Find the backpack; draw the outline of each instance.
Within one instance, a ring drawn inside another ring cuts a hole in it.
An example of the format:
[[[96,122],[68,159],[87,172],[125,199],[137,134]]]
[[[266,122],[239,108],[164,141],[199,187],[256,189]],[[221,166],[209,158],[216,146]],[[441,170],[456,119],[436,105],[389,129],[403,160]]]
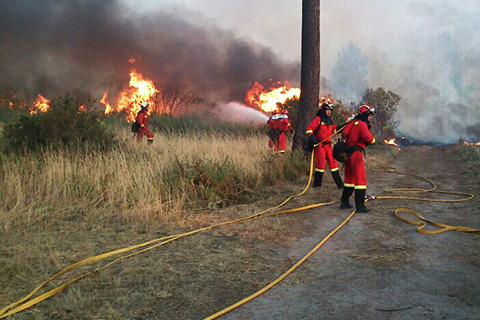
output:
[[[267,133],[267,134],[271,140],[276,141],[280,140],[279,139],[280,134],[282,131],[278,129],[273,129],[272,127]]]
[[[131,128],[131,132],[136,133],[139,131],[140,127],[140,126],[136,120],[132,123]]]
[[[333,146],[333,156],[338,162],[345,163],[347,162],[348,158],[353,152],[358,151],[363,151],[363,149],[357,145],[351,146],[347,145],[344,141],[340,140]]]

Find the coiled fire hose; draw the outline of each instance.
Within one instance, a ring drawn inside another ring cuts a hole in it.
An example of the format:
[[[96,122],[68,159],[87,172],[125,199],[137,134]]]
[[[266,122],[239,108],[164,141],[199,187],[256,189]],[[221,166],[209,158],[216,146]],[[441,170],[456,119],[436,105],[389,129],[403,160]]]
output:
[[[303,211],[324,206],[335,204],[340,201],[312,204],[297,208],[270,212],[283,206],[292,199],[302,196],[309,189],[313,175],[314,153],[312,152],[310,163],[310,170],[307,184],[301,192],[289,197],[279,204],[250,216],[242,218],[219,223],[184,233],[162,237],[138,244],[122,248],[84,259],[65,268],[35,288],[24,297],[0,310],[0,319],[3,319],[33,306],[45,300],[62,291],[72,284],[123,260],[156,248],[181,238],[192,235],[218,227],[276,215]],[[480,230],[458,226],[453,226],[428,220],[413,210],[406,208],[398,208],[395,212],[396,216],[404,222],[419,226],[418,231],[424,234],[436,234],[449,231],[471,232],[480,234]],[[357,211],[353,210],[342,222],[292,267],[271,283],[250,296],[204,319],[215,319],[235,309],[262,294],[284,279],[301,265],[352,218]],[[467,193],[440,191],[436,191],[436,185],[430,180],[419,175],[407,174],[425,179],[433,186],[429,189],[420,189],[406,188],[385,190],[389,192],[437,193],[466,196],[461,199],[432,199],[404,196],[379,196],[375,199],[402,199],[418,201],[445,202],[461,202],[473,199],[474,195]],[[31,299],[37,292],[49,283],[64,274],[77,268],[131,251],[133,252],[115,259],[102,266],[74,278],[51,290]],[[418,217],[422,221],[414,221],[403,217],[399,212],[405,212]],[[442,229],[431,231],[424,230],[427,222]],[[376,169],[380,171],[401,174],[393,169]],[[335,133],[321,142],[325,141],[342,130]]]

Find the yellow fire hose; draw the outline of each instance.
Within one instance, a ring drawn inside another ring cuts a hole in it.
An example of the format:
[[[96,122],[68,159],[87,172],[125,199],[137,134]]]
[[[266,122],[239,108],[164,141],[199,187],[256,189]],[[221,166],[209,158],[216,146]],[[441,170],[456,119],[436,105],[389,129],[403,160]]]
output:
[[[216,319],[256,298],[270,289],[284,279],[293,272],[321,247],[329,239],[350,220],[355,214],[357,210],[353,210],[343,221],[303,257],[288,270],[266,286],[249,296],[240,301],[225,308],[210,316],[202,320],[211,320]],[[430,235],[442,233],[448,231],[470,232],[480,234],[480,229],[476,229],[460,226],[453,226],[428,220],[417,212],[407,208],[399,208],[395,210],[395,216],[407,223],[414,225],[418,225],[417,231],[423,234]],[[457,199],[433,199],[413,197],[403,196],[379,196],[374,199],[404,199],[417,201],[438,202],[459,202],[468,201],[474,198],[473,194],[459,192],[435,191],[437,187],[432,181],[419,175],[403,173],[398,172],[394,169],[373,169],[376,171],[394,173],[405,175],[416,176],[429,182],[433,186],[429,189],[408,188],[386,189],[387,192],[433,193],[457,195],[465,196],[465,198]],[[416,221],[410,220],[400,215],[400,212],[405,212],[415,216],[423,221]],[[428,223],[440,228],[436,230],[423,230]],[[366,202],[370,201],[367,198]]]
[[[251,220],[276,215],[303,211],[323,206],[331,205],[340,202],[318,203],[296,208],[273,212],[269,212],[283,206],[292,199],[302,196],[307,191],[310,186],[313,174],[314,153],[312,152],[310,163],[310,171],[307,184],[303,190],[299,193],[289,197],[277,205],[247,217],[242,218],[219,223],[184,233],[162,237],[138,244],[115,250],[84,259],[65,268],[38,286],[28,294],[19,300],[5,307],[0,310],[0,319],[3,319],[35,305],[45,300],[62,291],[72,284],[94,273],[102,270],[120,261],[153,249],[178,239],[212,229],[221,226],[245,222]],[[435,234],[452,230],[466,232],[480,233],[480,230],[464,227],[447,225],[430,221],[414,211],[406,208],[400,208],[395,211],[395,215],[401,220],[414,225],[420,225],[417,231],[427,234]],[[256,293],[233,305],[220,311],[205,319],[215,319],[253,299],[268,290],[282,280],[296,269],[305,261],[354,216],[356,210],[353,210],[349,216],[306,255],[286,272],[281,276],[270,284]],[[92,271],[88,272],[68,281],[57,287],[37,297],[30,300],[38,291],[50,282],[56,279],[62,275],[79,267],[85,265],[124,253],[131,251],[135,251],[120,257]],[[475,197],[471,194],[442,191],[437,191],[437,193],[464,195],[468,198],[458,199],[451,199],[437,200],[411,197],[391,196],[382,196],[376,198],[380,199],[405,199],[421,201],[430,201],[453,202],[466,201]],[[433,192],[436,188],[435,184],[426,178],[416,175],[432,184],[433,189],[391,189],[386,191],[407,192]],[[413,221],[405,218],[398,214],[400,212],[406,212],[415,215],[424,221],[424,222]],[[443,229],[433,231],[424,231],[425,221]],[[390,169],[382,169],[381,171],[403,174]],[[323,142],[339,132],[339,131],[322,141]]]
[[[304,194],[310,186],[313,175],[313,163],[314,155],[313,152],[311,156],[309,177],[306,187],[299,193],[289,197],[279,204],[275,206],[262,211],[247,217],[242,218],[219,223],[209,226],[180,234],[172,235],[155,239],[145,242],[115,250],[84,259],[65,268],[41,284],[36,287],[27,295],[15,302],[5,307],[0,310],[0,319],[3,319],[33,306],[45,300],[62,291],[72,284],[94,273],[102,270],[115,263],[161,246],[178,239],[225,225],[241,223],[246,221],[263,217],[285,213],[296,212],[291,209],[284,212],[276,212],[266,215],[266,213],[283,206],[291,200]],[[58,278],[62,275],[79,267],[109,258],[120,254],[129,252],[141,248],[142,249],[116,259],[103,266],[79,276],[35,298],[30,300],[39,290],[52,281]],[[308,209],[331,204],[331,202],[327,204],[319,204],[307,206]]]

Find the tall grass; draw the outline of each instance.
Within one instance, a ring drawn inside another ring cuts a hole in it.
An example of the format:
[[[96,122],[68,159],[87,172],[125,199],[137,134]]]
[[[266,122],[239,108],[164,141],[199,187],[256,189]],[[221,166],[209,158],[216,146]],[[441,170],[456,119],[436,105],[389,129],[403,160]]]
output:
[[[302,158],[286,156],[282,161],[266,149],[266,136],[258,134],[239,136],[228,134],[182,134],[156,135],[154,145],[137,145],[125,132],[119,136],[125,143],[106,151],[84,148],[45,149],[41,151],[19,155],[11,154],[0,156],[0,179],[2,186],[0,190],[0,221],[6,230],[19,222],[33,224],[67,214],[96,218],[108,215],[118,215],[128,219],[132,218],[163,222],[178,219],[178,215],[186,209],[191,210],[222,207],[234,202],[243,201],[265,184],[273,184],[278,177],[282,179],[296,179],[304,173],[306,165]]]

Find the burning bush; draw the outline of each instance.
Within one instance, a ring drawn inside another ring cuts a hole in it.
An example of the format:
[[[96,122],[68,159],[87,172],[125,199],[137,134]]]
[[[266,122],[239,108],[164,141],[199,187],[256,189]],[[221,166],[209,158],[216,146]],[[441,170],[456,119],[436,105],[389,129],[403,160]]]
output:
[[[29,150],[35,150],[47,146],[57,147],[56,146],[78,147],[82,148],[87,147],[108,147],[115,143],[114,137],[105,124],[101,120],[99,114],[92,112],[83,112],[79,111],[80,101],[68,96],[52,100],[49,112],[31,114],[33,115],[22,115],[15,121],[6,125],[3,133],[5,146],[5,150],[15,152]]]

